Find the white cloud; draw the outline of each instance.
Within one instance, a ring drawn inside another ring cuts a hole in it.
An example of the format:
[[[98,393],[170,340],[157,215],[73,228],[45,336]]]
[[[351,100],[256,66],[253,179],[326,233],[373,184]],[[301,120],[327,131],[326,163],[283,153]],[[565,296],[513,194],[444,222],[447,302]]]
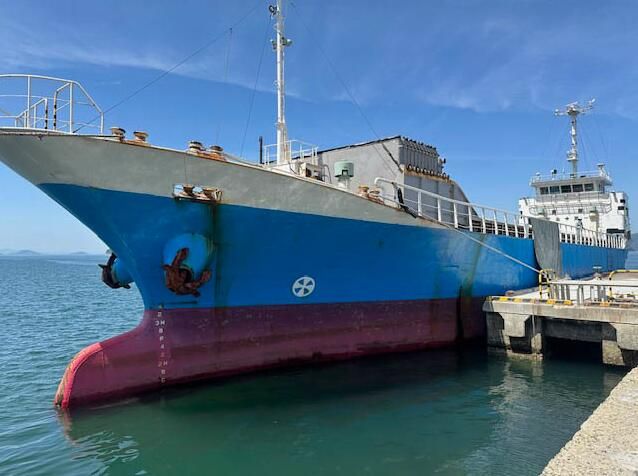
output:
[[[6,68],[21,71],[29,69],[45,70],[80,64],[113,67],[137,68],[166,71],[172,68],[198,46],[191,45],[191,51],[180,51],[164,43],[153,45],[129,45],[126,41],[106,38],[99,39],[94,37],[88,32],[68,32],[66,28],[51,26],[46,36],[41,35],[31,27],[8,21],[0,21],[0,54]],[[254,85],[254,71],[250,71],[245,64],[239,61],[232,65],[231,74],[225,79],[224,70],[225,58],[229,36],[225,35],[213,45],[175,69],[172,73],[186,77],[220,82],[226,80],[231,84],[252,89]],[[234,56],[237,60],[244,53],[242,45],[238,45],[236,39],[230,51],[236,50]],[[14,39],[19,37],[18,43]]]
[[[339,2],[309,3],[300,11],[289,11],[289,25],[295,39],[287,72],[287,94],[311,101],[351,101],[320,52],[325,51],[358,102],[364,105],[416,101],[427,104],[482,112],[539,108],[550,110],[564,102],[596,96],[604,98],[598,105],[605,112],[636,117],[638,108],[638,97],[632,93],[638,70],[632,51],[638,37],[632,24],[638,10],[634,8],[604,8],[592,3],[578,10],[548,2],[497,2],[486,6],[483,2],[451,1],[433,6],[418,3],[388,11],[388,5],[371,3],[364,13],[358,5]],[[86,64],[166,71],[198,45],[186,41],[176,42],[157,34],[145,41],[117,33],[116,27],[110,37],[101,38],[89,30],[51,24],[44,38],[39,30],[10,18],[0,19],[0,53],[6,67],[22,70],[27,68],[48,69],[65,65]],[[252,90],[265,21],[260,21],[234,34],[229,83]],[[223,82],[227,37],[173,71],[179,76]],[[270,47],[266,47],[258,90],[272,92],[274,71]],[[310,20],[312,32],[306,31],[302,24]]]

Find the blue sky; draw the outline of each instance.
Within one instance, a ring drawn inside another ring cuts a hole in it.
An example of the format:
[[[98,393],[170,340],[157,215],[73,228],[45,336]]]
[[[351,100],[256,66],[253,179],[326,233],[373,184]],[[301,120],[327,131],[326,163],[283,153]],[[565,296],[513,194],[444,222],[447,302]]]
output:
[[[638,182],[636,151],[638,116],[638,3],[628,0],[612,1],[447,0],[431,1],[295,0],[295,7],[288,7],[287,30],[294,43],[287,51],[288,122],[290,136],[328,147],[376,138],[340,83],[345,82],[380,136],[401,134],[435,145],[448,160],[448,171],[474,201],[515,211],[517,199],[528,193],[528,180],[536,172],[567,168],[568,126],[564,118],[553,118],[552,110],[571,101],[597,98],[595,113],[583,119],[581,169],[594,169],[597,162],[607,162],[617,189],[627,191],[634,200]],[[239,154],[263,43],[272,37],[265,1],[123,1],[95,2],[60,0],[53,2],[0,0],[0,63],[2,72],[28,72],[73,78],[81,82],[105,110],[224,31],[249,10],[252,14],[217,42],[106,116],[106,126],[117,125],[129,130],[147,130],[153,143],[184,149],[189,139],[220,143],[228,151]],[[105,246],[87,229],[45,195],[0,164],[0,248],[28,248],[50,252],[76,251],[104,252]],[[275,101],[273,52],[266,46],[251,119],[247,130],[244,157],[256,159],[258,135],[274,142]],[[632,221],[638,225],[638,215],[632,210]]]

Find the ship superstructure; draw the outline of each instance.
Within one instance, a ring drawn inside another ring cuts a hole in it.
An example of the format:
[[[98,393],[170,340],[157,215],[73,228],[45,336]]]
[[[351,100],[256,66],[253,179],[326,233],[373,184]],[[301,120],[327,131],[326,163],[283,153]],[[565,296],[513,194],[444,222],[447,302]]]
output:
[[[121,293],[134,284],[146,307],[140,324],[131,331],[90,345],[74,356],[61,381],[54,402],[64,408],[153,390],[170,385],[294,363],[331,360],[444,346],[485,335],[485,324],[481,307],[486,296],[535,285],[546,262],[575,278],[591,274],[594,266],[606,271],[622,267],[627,256],[626,235],[526,216],[471,202],[461,188],[444,170],[445,161],[435,147],[400,135],[337,148],[324,149],[288,139],[284,105],[283,48],[291,44],[284,34],[282,0],[269,8],[276,27],[277,87],[277,144],[262,148],[260,163],[249,163],[227,153],[218,145],[209,147],[192,140],[185,151],[152,145],[146,132],[136,131],[131,138],[118,126],[104,134],[102,111],[78,82],[30,75],[0,75],[0,80],[26,83],[26,93],[17,94],[18,109],[14,113],[2,106],[5,123],[0,129],[0,160],[45,192],[97,234],[113,252],[101,269],[104,283]],[[88,116],[80,117],[82,108],[89,108]]]
[[[578,116],[591,110],[594,101],[590,101],[587,105],[582,106],[577,103],[571,103],[561,110],[555,111],[556,115],[569,117],[571,126],[570,131],[571,146],[567,154],[567,160],[570,165],[570,171],[560,173],[555,169],[548,175],[537,174],[531,179],[530,184],[534,191],[534,196],[520,199],[519,209],[522,216],[543,218],[551,221],[568,224],[581,229],[620,235],[630,239],[629,207],[627,193],[613,190],[613,182],[604,164],[598,163],[596,171],[580,171],[578,167],[579,161],[577,120]]]

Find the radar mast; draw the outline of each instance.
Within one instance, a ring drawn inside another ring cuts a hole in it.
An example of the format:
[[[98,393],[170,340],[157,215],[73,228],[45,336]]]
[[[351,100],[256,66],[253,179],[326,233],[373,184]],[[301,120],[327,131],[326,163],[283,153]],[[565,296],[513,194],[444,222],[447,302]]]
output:
[[[572,176],[576,178],[578,171],[578,151],[577,128],[577,118],[580,114],[584,114],[592,109],[595,99],[591,99],[586,105],[582,106],[577,102],[574,102],[567,105],[561,110],[557,108],[554,112],[556,116],[570,116],[571,128],[570,134],[571,138],[571,147],[567,154],[567,159],[570,163],[572,167]]]
[[[277,0],[276,5],[270,5],[269,10],[272,16],[275,20],[276,39],[272,41],[274,49],[276,53],[277,75],[276,83],[277,93],[277,121],[276,125],[277,139],[277,164],[280,165],[290,161],[288,146],[287,129],[285,117],[285,92],[284,69],[284,48],[292,45],[292,41],[284,36],[284,23],[283,0]]]

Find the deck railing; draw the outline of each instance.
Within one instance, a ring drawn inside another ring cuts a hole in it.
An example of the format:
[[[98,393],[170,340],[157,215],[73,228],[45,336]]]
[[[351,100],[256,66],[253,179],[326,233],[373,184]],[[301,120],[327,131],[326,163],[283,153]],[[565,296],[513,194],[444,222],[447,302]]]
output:
[[[297,140],[289,140],[284,143],[283,153],[286,159],[291,160],[301,159],[313,164],[317,163],[318,146]],[[276,164],[277,160],[277,144],[271,144],[263,146],[263,164],[267,166]]]
[[[18,74],[1,74],[0,79],[0,127],[21,128],[39,130],[49,130],[67,133],[74,133],[81,129],[93,130],[103,135],[103,112],[82,85],[76,81],[38,75]]]
[[[604,168],[600,168],[594,171],[590,171],[578,172],[577,174],[569,173],[557,173],[545,175],[538,174],[532,177],[530,181],[530,185],[535,183],[542,182],[563,181],[568,180],[572,180],[576,178],[590,178],[603,177],[609,179],[611,179],[609,175]]]
[[[512,212],[478,204],[461,201],[449,198],[424,190],[379,177],[375,179],[375,184],[380,190],[380,198],[419,217],[432,219],[448,227],[473,232],[507,236],[519,238],[533,238],[533,230],[531,224],[530,217],[524,217]],[[593,246],[599,246],[611,248],[624,248],[626,239],[623,235],[602,233],[558,222],[561,242]]]

